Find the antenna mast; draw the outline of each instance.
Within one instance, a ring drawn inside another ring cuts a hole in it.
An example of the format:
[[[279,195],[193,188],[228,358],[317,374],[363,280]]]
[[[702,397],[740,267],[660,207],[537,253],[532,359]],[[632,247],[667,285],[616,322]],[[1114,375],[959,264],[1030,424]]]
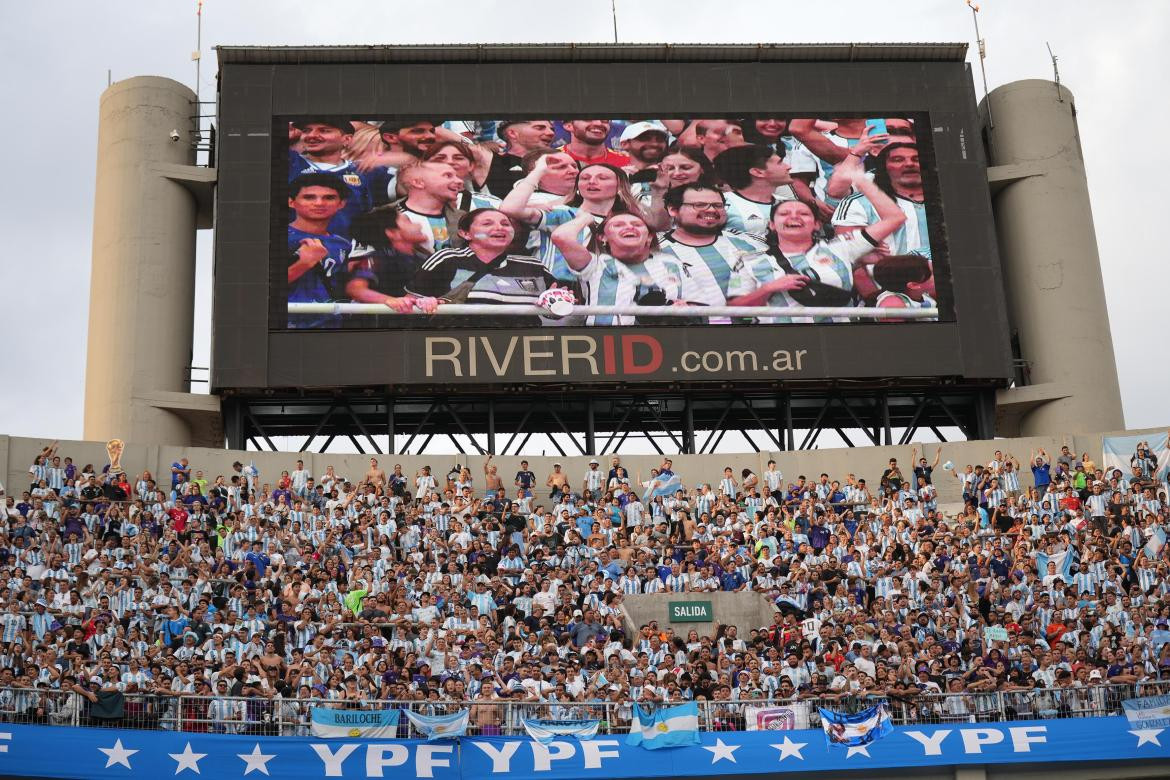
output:
[[[1058,66],[1058,58],[1053,52],[1047,41],[1046,46],[1051,59],[1054,73],[1054,80],[1056,87],[1058,102],[1064,103],[1060,88],[1061,86],[1060,76]]]
[[[981,71],[985,102],[987,109],[989,127],[994,130],[994,122],[990,103],[987,99],[988,95],[987,79],[985,66],[986,52],[985,40],[981,36],[978,18],[980,7],[971,0],[966,0],[966,4],[971,8],[976,37],[977,47]]]

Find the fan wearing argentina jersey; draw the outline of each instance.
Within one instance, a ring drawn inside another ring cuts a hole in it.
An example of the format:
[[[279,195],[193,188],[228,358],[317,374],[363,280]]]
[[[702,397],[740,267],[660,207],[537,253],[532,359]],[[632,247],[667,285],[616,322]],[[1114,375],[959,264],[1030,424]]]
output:
[[[884,257],[872,266],[872,276],[882,290],[877,297],[874,305],[883,308],[936,308],[934,279],[930,261],[921,255],[910,254],[908,255],[892,255]]]
[[[552,238],[571,269],[579,276],[586,304],[593,306],[666,305],[681,298],[681,267],[675,259],[657,253],[657,237],[641,216],[630,213],[614,214],[604,219],[593,235],[591,214],[581,211],[574,219],[553,230]],[[634,325],[637,318],[636,314],[589,315],[586,325]],[[582,233],[593,236],[587,246],[579,240]]]
[[[360,163],[361,171],[368,175],[374,206],[383,205],[399,198],[397,179],[399,169],[421,159],[425,153],[438,139],[437,128],[441,128],[442,120],[422,119],[399,119],[384,121],[380,128],[381,139],[386,148],[381,154],[364,156]]]
[[[353,137],[352,127],[347,120],[315,117],[292,123],[300,132],[299,142],[300,152],[292,151],[289,156],[289,182],[307,173],[321,172],[334,174],[342,180],[349,189],[344,208],[335,215],[328,228],[332,234],[349,237],[349,226],[355,216],[369,210],[373,203],[369,186],[365,178],[359,171],[355,163],[345,158],[347,147]],[[290,222],[293,216],[290,212]]]
[[[719,154],[714,161],[715,170],[721,181],[732,190],[724,195],[727,206],[726,228],[761,235],[766,232],[773,204],[777,200],[795,200],[789,186],[792,182],[789,167],[783,157],[784,146],[778,152],[765,145],[747,144],[731,148]],[[776,197],[780,188],[788,189],[788,197]]]
[[[666,197],[666,207],[675,227],[662,237],[662,250],[679,261],[683,275],[682,280],[682,298],[692,305],[725,306],[732,268],[745,256],[760,255],[766,248],[761,239],[725,229],[726,209],[722,192],[712,187],[698,183],[670,189]],[[727,323],[729,318],[711,317],[711,323]]]
[[[561,203],[555,201],[535,202],[533,195],[538,184],[542,184],[552,166],[563,164],[565,155],[551,154],[536,157],[532,169],[504,200],[499,208],[521,223],[534,228],[539,240],[536,257],[542,261],[556,279],[569,284],[574,284],[577,278],[551,239],[551,234],[557,227],[572,220],[582,211],[592,215],[597,223],[612,213],[633,213],[641,215],[641,211],[630,190],[627,176],[623,171],[608,164],[590,164],[581,169],[576,177],[576,186],[572,195]],[[580,239],[582,243],[587,243],[588,235],[584,233]]]
[[[466,212],[479,208],[497,208],[501,200],[489,194],[476,191],[475,179],[478,175],[475,149],[463,141],[440,140],[430,147],[423,157],[424,161],[450,165],[457,175],[464,183],[464,187],[456,203],[456,210]]]
[[[906,217],[905,224],[887,241],[892,254],[919,254],[931,261],[932,255],[930,245],[922,176],[917,147],[913,143],[895,142],[884,147],[874,161],[873,181],[881,191],[892,198]],[[842,200],[835,211],[832,223],[837,233],[842,234],[858,228],[872,221],[876,212],[871,201],[863,193],[855,192]],[[859,274],[856,283],[859,292],[865,300],[873,301],[881,291],[880,284],[876,283],[871,274]],[[860,161],[851,151],[850,158],[841,165],[860,167]],[[838,185],[839,177],[835,177],[830,187]]]
[[[639,204],[646,215],[648,224],[661,232],[670,229],[672,223],[665,206],[665,195],[669,189],[695,183],[701,183],[710,187],[716,187],[716,177],[712,163],[696,149],[692,147],[673,148],[658,166],[658,177],[650,186],[650,197],[640,197]]]
[[[451,223],[454,221],[454,209],[463,190],[463,181],[452,166],[437,162],[417,162],[401,169],[398,178],[399,192],[406,197],[401,205],[404,213],[424,228],[430,238],[423,247],[426,255],[455,244]]]
[[[815,241],[817,222],[810,206],[799,201],[781,201],[773,208],[767,235],[768,252],[765,258],[747,256],[734,268],[730,305],[748,306],[763,305],[773,307],[847,305],[852,287],[853,267],[871,254],[906,219],[900,210],[860,170],[851,169],[857,187],[874,197],[879,219],[856,233],[826,241]],[[769,314],[760,322],[810,322],[810,318],[800,318]],[[796,284],[789,278],[798,274],[807,278],[806,284]]]
[[[857,118],[835,119],[835,126],[830,130],[823,130],[817,119],[793,119],[788,126],[791,134],[805,146],[817,159],[819,167],[818,176],[813,186],[814,192],[821,200],[832,206],[836,206],[837,200],[828,194],[827,187],[835,166],[844,161],[851,150],[863,140],[867,140],[876,148],[889,142],[889,135],[882,130],[884,120],[869,120]]]
[[[382,303],[396,313],[409,313],[416,308],[426,313],[432,313],[439,302],[434,298],[419,298],[405,294],[405,284],[414,276],[422,262],[417,253],[428,240],[428,235],[421,226],[406,215],[398,206],[389,205],[376,208],[358,217],[353,224],[354,245],[349,254],[345,292],[355,302]]]
[[[503,304],[536,305],[541,294],[555,286],[556,281],[535,258],[507,253],[515,237],[515,229],[510,218],[501,211],[493,209],[479,209],[462,216],[458,224],[458,235],[466,247],[441,249],[429,258],[406,286],[406,293],[421,298],[439,298],[442,302],[499,305]],[[541,323],[539,316],[508,316],[470,319],[451,317],[451,325],[490,325],[498,327],[538,327]]]
[[[288,260],[287,277],[289,302],[326,302],[334,300],[342,286],[350,240],[328,232],[331,221],[343,208],[350,189],[339,177],[326,173],[306,173],[291,183],[288,205],[296,216],[288,227]],[[337,318],[331,315],[289,315],[289,328],[320,327],[336,323]]]
[[[833,209],[823,202],[819,202],[811,189],[819,175],[820,169],[817,159],[801,142],[790,135],[786,135],[789,120],[778,118],[755,119],[753,124],[745,128],[745,138],[751,143],[759,143],[772,147],[788,164],[790,168],[792,197],[811,205],[823,221],[831,217]],[[778,192],[775,199],[786,199],[784,192]]]

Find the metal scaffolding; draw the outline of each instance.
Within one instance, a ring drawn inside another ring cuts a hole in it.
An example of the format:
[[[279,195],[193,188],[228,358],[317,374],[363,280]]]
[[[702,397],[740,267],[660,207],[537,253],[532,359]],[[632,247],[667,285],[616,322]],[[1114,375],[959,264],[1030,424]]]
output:
[[[293,438],[288,448],[326,453],[335,442],[346,440],[361,453],[421,454],[437,439],[447,439],[460,454],[537,455],[526,448],[538,435],[543,447],[562,456],[620,454],[640,440],[662,454],[701,454],[717,452],[729,432],[737,432],[753,451],[814,450],[825,432],[834,431],[847,446],[906,444],[929,432],[937,441],[994,437],[994,385],[938,385],[915,388],[887,385],[806,389],[743,389],[730,382],[718,389],[621,389],[592,391],[535,387],[474,394],[466,391],[392,393],[349,389],[315,393],[224,394],[223,405],[228,447],[237,449],[277,450],[276,437]]]

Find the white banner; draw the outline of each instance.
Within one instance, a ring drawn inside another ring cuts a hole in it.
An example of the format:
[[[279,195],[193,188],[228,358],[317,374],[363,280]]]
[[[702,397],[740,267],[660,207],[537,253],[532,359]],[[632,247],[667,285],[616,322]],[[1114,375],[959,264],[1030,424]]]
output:
[[[745,708],[746,729],[750,731],[765,730],[797,730],[809,728],[809,713],[808,704],[803,702],[794,702],[789,704],[763,707],[751,706]]]

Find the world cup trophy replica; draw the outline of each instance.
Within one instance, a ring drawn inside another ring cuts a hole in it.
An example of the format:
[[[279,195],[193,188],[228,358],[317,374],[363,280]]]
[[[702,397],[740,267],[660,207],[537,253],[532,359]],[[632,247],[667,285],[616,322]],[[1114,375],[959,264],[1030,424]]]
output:
[[[109,474],[114,474],[123,473],[123,469],[120,462],[124,449],[124,442],[119,439],[112,439],[106,443],[106,450],[110,461]]]

